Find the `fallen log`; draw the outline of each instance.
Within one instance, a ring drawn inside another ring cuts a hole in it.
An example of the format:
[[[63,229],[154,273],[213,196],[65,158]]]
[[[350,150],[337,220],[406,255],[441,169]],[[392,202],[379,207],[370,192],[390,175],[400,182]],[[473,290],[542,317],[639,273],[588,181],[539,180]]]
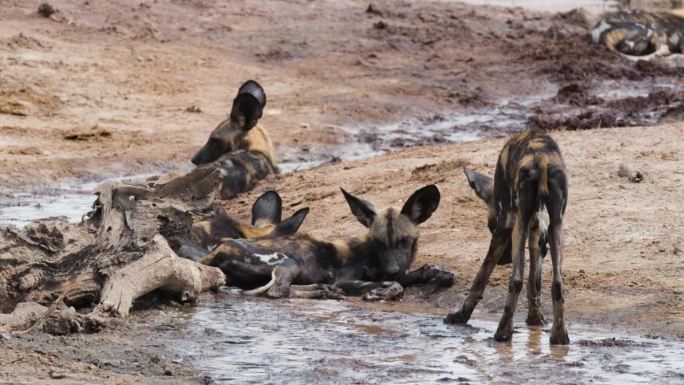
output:
[[[226,283],[226,276],[218,269],[181,258],[175,253],[173,245],[189,234],[193,221],[210,211],[214,200],[225,195],[224,177],[228,174],[219,163],[213,166],[198,168],[187,174],[164,181],[149,181],[137,184],[105,183],[98,187],[94,209],[78,224],[69,224],[61,221],[32,224],[21,230],[14,228],[0,229],[0,311],[7,314],[0,315],[0,330],[26,330],[28,323],[31,329],[60,334],[97,331],[114,318],[126,318],[135,300],[151,292],[158,292],[182,302],[194,301],[201,292],[217,288]]]
[[[102,313],[109,313],[123,317],[127,316],[134,300],[155,290],[159,290],[176,295],[183,302],[194,301],[200,293],[225,284],[225,276],[220,270],[186,259],[179,258],[161,235],[156,235],[148,246],[146,254],[138,260],[119,269],[108,279],[103,288],[100,301],[95,310]]]

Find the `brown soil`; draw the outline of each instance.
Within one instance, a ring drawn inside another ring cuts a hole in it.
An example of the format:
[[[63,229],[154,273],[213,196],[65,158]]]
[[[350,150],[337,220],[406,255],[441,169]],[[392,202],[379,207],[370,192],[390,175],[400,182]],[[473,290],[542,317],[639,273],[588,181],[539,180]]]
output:
[[[552,130],[564,125],[572,129],[676,122],[655,127],[617,128],[555,134],[564,152],[571,180],[570,201],[567,215],[565,276],[570,334],[574,323],[596,324],[655,336],[684,337],[683,216],[681,193],[684,168],[682,110],[684,72],[664,62],[633,62],[585,42],[587,21],[579,14],[556,15],[446,2],[375,2],[368,12],[368,3],[348,0],[325,2],[296,1],[260,2],[208,2],[175,0],[98,2],[75,0],[55,2],[56,11],[48,19],[38,14],[39,1],[7,0],[0,9],[0,195],[77,178],[92,179],[132,173],[189,168],[189,158],[226,113],[236,88],[242,81],[253,77],[265,85],[269,100],[262,123],[268,127],[285,158],[314,156],[344,143],[382,141],[370,131],[358,138],[346,130],[413,119],[436,120],[444,113],[487,110],[508,100],[542,96],[538,104],[516,105],[522,122]],[[439,313],[460,305],[490,241],[483,206],[466,184],[461,165],[492,173],[501,138],[471,143],[411,148],[363,161],[341,163],[269,179],[252,192],[227,202],[229,211],[244,219],[254,198],[267,189],[278,189],[290,211],[305,205],[313,208],[302,229],[326,237],[360,234],[363,228],[353,220],[337,187],[342,186],[380,205],[400,205],[415,188],[437,182],[443,197],[439,210],[422,228],[419,263],[434,262],[450,269],[457,275],[454,287],[433,297],[411,289],[404,300],[408,304],[427,302]],[[50,383],[49,368],[68,371],[68,383],[203,383],[200,374],[163,358],[154,337],[165,334],[165,310],[148,310],[132,314],[131,323],[94,335],[63,337],[32,334],[0,337],[0,383]],[[503,303],[510,267],[498,267],[479,309],[498,315]],[[642,183],[632,183],[616,175],[621,162],[644,174]],[[605,96],[606,89],[643,89],[647,92]],[[550,314],[548,296],[549,264],[546,260],[545,313]],[[491,135],[503,134],[481,125]],[[656,90],[653,84],[675,86]]]
[[[104,3],[69,0],[53,4],[49,18],[38,13],[40,1],[7,0],[0,9],[0,57],[4,65],[0,74],[0,145],[8,147],[34,146],[41,154],[30,156],[0,150],[0,194],[38,186],[53,186],[71,178],[101,179],[111,176],[191,167],[187,160],[225,114],[238,84],[251,77],[265,85],[269,102],[262,123],[269,128],[284,160],[337,159],[329,154],[339,145],[352,142],[384,142],[382,137],[355,138],[360,128],[397,123],[411,118],[417,135],[421,125],[448,114],[486,113],[496,106],[507,106],[513,111],[508,129],[520,129],[527,121],[542,128],[591,128],[599,126],[655,124],[665,112],[670,117],[680,109],[684,72],[666,62],[633,62],[585,41],[586,28],[594,22],[578,11],[554,15],[523,10],[445,2],[364,2],[348,0],[331,2],[289,1],[270,2],[267,8],[260,2],[140,1],[135,6],[124,0]],[[598,97],[605,90],[651,88],[651,83],[666,85],[678,105],[664,104],[660,97],[630,100],[653,92]],[[419,140],[396,140],[373,147],[391,147],[444,142],[444,135]],[[558,91],[573,85],[581,87],[585,97],[556,98]],[[503,134],[488,123],[469,123],[459,129],[476,129],[491,135]],[[620,108],[624,103],[632,106],[625,113]]]
[[[571,322],[604,324],[616,328],[635,329],[645,334],[684,337],[684,281],[682,277],[684,240],[678,230],[684,225],[684,216],[679,208],[684,166],[684,124],[678,123],[649,128],[616,128],[576,132],[561,132],[554,134],[563,151],[570,178],[570,201],[566,215],[564,276],[567,287],[567,305]],[[345,162],[283,177],[263,184],[246,197],[225,204],[246,219],[250,202],[267,189],[278,189],[285,202],[293,202],[291,211],[303,206],[311,206],[311,213],[301,229],[326,237],[362,234],[362,226],[356,223],[338,190],[340,186],[355,194],[360,194],[380,207],[392,204],[400,206],[414,189],[435,182],[443,193],[440,207],[430,220],[422,226],[419,263],[434,262],[452,270],[456,276],[455,286],[437,297],[421,298],[420,293],[408,296],[411,300],[426,299],[439,307],[452,308],[459,306],[486,252],[490,236],[486,224],[486,207],[469,188],[462,170],[463,165],[492,174],[503,139],[495,139],[463,144],[425,147],[395,152],[363,162]],[[483,302],[486,311],[499,313],[507,290],[510,267],[500,267],[495,272]],[[634,183],[617,175],[621,164],[644,174],[643,182]],[[545,294],[550,284],[550,261],[546,261]],[[545,301],[547,315],[551,311],[548,296]]]
[[[678,123],[647,128],[616,128],[576,132],[568,131],[553,134],[562,148],[570,178],[570,201],[565,219],[565,253],[564,270],[567,316],[571,336],[574,325],[584,324],[655,337],[684,338],[684,281],[682,277],[684,240],[679,231],[684,224],[680,187],[684,178],[684,124]],[[443,313],[460,305],[485,254],[489,240],[484,205],[470,189],[461,170],[464,165],[492,173],[503,138],[461,144],[421,147],[393,152],[365,161],[345,162],[277,177],[263,182],[252,192],[226,202],[226,207],[237,219],[248,220],[252,201],[267,189],[277,189],[283,197],[286,213],[308,205],[312,210],[301,229],[325,238],[361,235],[364,229],[352,216],[339,190],[340,186],[373,202],[376,206],[399,205],[417,188],[435,182],[443,195],[439,209],[422,227],[417,265],[428,262],[436,263],[456,273],[454,287],[435,295],[422,293],[420,289],[409,289],[400,308]],[[149,358],[162,354],[162,339],[168,343],[177,332],[163,311],[147,310],[134,313],[128,324],[93,335],[53,337],[44,334],[10,337],[10,342],[0,339],[5,355],[0,376],[21,373],[29,379],[36,369],[45,377],[50,367],[69,368],[71,379],[111,376],[112,382],[125,381],[133,373],[142,374],[141,383],[154,382],[164,372]],[[507,290],[510,265],[496,268],[479,309],[490,317],[499,317]],[[545,312],[550,318],[550,261],[545,261],[543,299]],[[199,374],[179,364],[170,363],[175,374],[186,381],[201,381]],[[623,164],[633,171],[642,172],[643,180],[636,184],[617,174]],[[523,298],[515,318],[523,326],[526,303]],[[134,343],[146,338],[160,342]]]

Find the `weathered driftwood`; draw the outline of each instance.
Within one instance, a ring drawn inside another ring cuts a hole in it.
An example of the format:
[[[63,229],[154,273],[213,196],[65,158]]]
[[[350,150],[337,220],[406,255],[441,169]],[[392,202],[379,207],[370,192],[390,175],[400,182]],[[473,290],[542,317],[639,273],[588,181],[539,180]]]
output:
[[[180,295],[180,300],[185,302],[195,300],[200,293],[211,289],[219,284],[225,284],[225,276],[220,270],[185,259],[179,258],[161,235],[156,235],[148,247],[147,252],[143,257],[118,270],[108,279],[103,288],[100,301],[95,311],[112,313],[123,317],[127,316],[134,300],[146,294],[156,290],[162,290]]]
[[[105,183],[99,187],[93,209],[79,225],[54,222],[31,225],[22,230],[8,228],[0,229],[0,311],[5,314],[0,314],[0,330],[25,330],[29,328],[57,334],[98,330],[114,317],[126,317],[136,299],[150,292],[159,291],[181,301],[192,301],[202,292],[225,284],[225,275],[218,269],[178,257],[174,251],[175,241],[188,235],[193,222],[193,217],[210,211],[212,202],[219,197],[235,195],[225,183],[226,170],[218,163],[162,182],[156,181],[139,184]]]

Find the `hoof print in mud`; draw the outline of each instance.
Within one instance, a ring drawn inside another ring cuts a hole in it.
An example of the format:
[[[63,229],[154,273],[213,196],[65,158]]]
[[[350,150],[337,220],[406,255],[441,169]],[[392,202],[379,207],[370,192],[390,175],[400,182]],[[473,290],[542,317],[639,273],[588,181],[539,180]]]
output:
[[[371,302],[383,300],[390,300],[397,299],[403,292],[403,287],[399,283],[395,282],[383,282],[381,287],[374,289],[363,295],[363,300]]]

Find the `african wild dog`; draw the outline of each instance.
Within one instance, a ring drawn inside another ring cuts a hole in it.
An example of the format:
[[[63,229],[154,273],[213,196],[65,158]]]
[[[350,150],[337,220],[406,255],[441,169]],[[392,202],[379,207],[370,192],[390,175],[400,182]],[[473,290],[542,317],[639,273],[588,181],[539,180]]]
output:
[[[643,11],[621,12],[612,13],[605,16],[599,21],[591,32],[590,37],[593,43],[605,45],[610,49],[629,56],[644,56],[653,54],[664,55],[679,53],[684,53],[684,10],[658,13],[652,13]]]
[[[267,176],[278,172],[275,162],[275,153],[273,145],[265,129],[256,123],[262,116],[266,101],[266,96],[262,87],[255,81],[249,80],[240,87],[234,100],[229,118],[218,125],[211,134],[207,142],[192,158],[192,163],[201,167],[219,167],[222,179],[221,197],[228,200],[241,192],[250,190],[256,183]]]
[[[563,258],[562,247],[562,222],[568,198],[568,186],[564,163],[558,145],[549,135],[533,130],[526,130],[510,139],[503,147],[496,166],[494,180],[470,170],[466,170],[466,176],[477,195],[487,203],[489,210],[489,226],[492,236],[488,252],[470,290],[469,294],[460,310],[447,316],[445,323],[466,324],[483,293],[495,265],[510,252],[513,267],[508,296],[502,317],[494,338],[498,341],[510,341],[513,329],[513,317],[523,282],[525,255],[525,239],[529,241],[530,266],[528,289],[529,311],[527,321],[528,325],[542,325],[544,321],[540,300],[542,260],[546,244],[545,237],[548,232],[553,269],[552,295],[554,319],[550,340],[551,344],[569,344],[564,317],[564,302],[561,267]]]
[[[327,241],[305,234],[252,241],[246,240],[230,240],[219,245],[200,262],[221,268],[227,275],[231,285],[252,289],[249,293],[256,294],[265,293],[267,297],[326,298],[339,298],[342,293],[350,295],[363,295],[365,300],[391,299],[402,293],[404,286],[432,281],[441,286],[449,286],[454,282],[452,274],[433,265],[426,265],[415,271],[407,272],[415,257],[419,230],[418,225],[428,219],[438,207],[440,196],[437,186],[429,185],[414,192],[401,209],[390,208],[377,212],[370,203],[341,190],[352,212],[361,223],[368,228],[368,233],[360,239]]]
[[[222,207],[217,207],[211,219],[193,223],[189,235],[172,243],[175,247],[177,254],[182,257],[194,260],[199,260],[218,244],[228,239],[257,239],[281,237],[295,234],[308,214],[309,208],[298,209],[290,218],[281,221],[282,211],[282,199],[276,191],[267,191],[258,198],[252,207],[252,215],[251,224],[242,224],[235,220]]]

